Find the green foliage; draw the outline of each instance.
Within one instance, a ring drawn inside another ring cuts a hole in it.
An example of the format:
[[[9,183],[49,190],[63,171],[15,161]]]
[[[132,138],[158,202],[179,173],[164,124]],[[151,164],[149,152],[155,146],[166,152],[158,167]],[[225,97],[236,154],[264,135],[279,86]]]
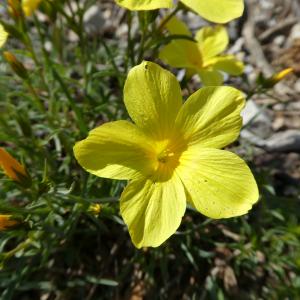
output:
[[[123,84],[129,69],[144,58],[155,59],[159,47],[180,36],[164,37],[157,23],[158,12],[137,13],[127,12],[126,19],[130,30],[132,22],[138,20],[140,27],[139,35],[133,36],[129,30],[125,47],[121,47],[121,42],[102,35],[89,36],[84,29],[83,14],[94,1],[85,1],[85,7],[78,6],[70,15],[65,13],[63,4],[69,5],[69,1],[46,2],[48,6],[42,8],[48,15],[48,22],[42,22],[35,16],[20,23],[11,20],[6,28],[10,30],[10,38],[5,49],[14,53],[27,69],[30,78],[25,80],[15,75],[1,54],[0,59],[0,146],[9,148],[16,158],[23,162],[32,178],[32,186],[26,189],[2,175],[0,181],[0,212],[14,215],[20,222],[17,227],[1,232],[0,239],[1,264],[0,279],[1,299],[122,299],[135,296],[153,299],[300,299],[300,231],[299,222],[300,214],[299,199],[283,197],[271,177],[271,170],[253,167],[261,190],[261,201],[249,215],[226,220],[210,220],[189,208],[178,232],[159,248],[138,250],[131,243],[127,229],[119,214],[118,199],[126,183],[108,180],[89,175],[79,166],[74,158],[72,149],[75,142],[86,136],[88,130],[107,121],[127,118],[122,99]],[[98,215],[90,211],[90,204],[101,203],[101,209]],[[184,78],[181,87],[186,90],[192,88]],[[76,36],[77,42],[70,41],[70,32]],[[45,47],[47,41],[52,43],[51,51]]]

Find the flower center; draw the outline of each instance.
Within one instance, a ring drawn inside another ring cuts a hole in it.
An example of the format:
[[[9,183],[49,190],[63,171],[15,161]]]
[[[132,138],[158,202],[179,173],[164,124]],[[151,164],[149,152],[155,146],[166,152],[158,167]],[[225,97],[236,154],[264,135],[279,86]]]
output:
[[[180,163],[180,159],[181,155],[186,149],[187,145],[179,134],[169,139],[154,141],[153,145],[154,151],[152,152],[153,166],[154,167],[152,176],[152,180],[156,182],[161,182],[169,180]]]
[[[168,149],[163,150],[159,155],[158,153],[157,159],[159,162],[164,164],[168,162],[173,156],[174,158],[175,153],[172,151]]]

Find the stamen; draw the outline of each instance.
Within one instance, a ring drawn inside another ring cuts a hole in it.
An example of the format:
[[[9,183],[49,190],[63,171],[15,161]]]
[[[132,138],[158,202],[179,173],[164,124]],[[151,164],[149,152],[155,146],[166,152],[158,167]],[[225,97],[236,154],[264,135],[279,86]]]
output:
[[[175,153],[170,151],[171,150],[167,149],[163,151],[157,156],[158,161],[162,163],[167,163],[168,160],[175,155]]]

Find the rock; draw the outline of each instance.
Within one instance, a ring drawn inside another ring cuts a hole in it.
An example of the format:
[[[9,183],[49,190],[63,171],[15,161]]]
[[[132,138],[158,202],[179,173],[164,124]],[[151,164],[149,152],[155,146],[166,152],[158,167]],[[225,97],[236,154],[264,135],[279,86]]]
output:
[[[261,138],[255,134],[250,131],[251,130],[243,129],[240,134],[241,138],[246,140],[252,144],[260,148],[264,148],[265,144],[265,140]]]
[[[278,35],[280,36],[276,36],[273,41],[277,46],[282,46],[284,43],[286,39],[287,38],[283,35]]]
[[[252,100],[248,100],[246,104],[245,109],[242,111],[243,125],[247,128],[242,130],[244,131],[248,129],[248,128],[259,137],[262,138],[266,138],[270,136],[272,128],[272,123],[270,118],[267,113]],[[250,136],[247,134],[245,134],[245,136]]]
[[[267,151],[278,152],[300,152],[300,130],[295,130],[291,129],[285,131],[276,133],[273,135],[267,140],[265,142],[263,146]]]
[[[300,79],[299,79],[295,82],[294,87],[295,91],[299,93],[300,93]]]
[[[102,15],[102,11],[100,6],[98,5],[92,5],[85,13],[83,18],[85,31],[89,34],[94,34],[101,33],[101,32],[103,29],[105,22],[105,21]]]
[[[269,139],[265,140],[259,137],[248,130],[243,130],[240,136],[248,141],[252,144],[269,152],[300,152],[300,130],[295,130],[291,129],[285,131],[276,133],[272,135]]]
[[[272,124],[272,127],[274,131],[277,131],[283,128],[284,128],[285,124],[285,119],[283,115],[280,115],[276,117]]]
[[[289,37],[287,38],[286,47],[286,48],[291,47],[293,43],[296,39],[300,39],[300,23],[298,23],[294,25],[291,30]]]

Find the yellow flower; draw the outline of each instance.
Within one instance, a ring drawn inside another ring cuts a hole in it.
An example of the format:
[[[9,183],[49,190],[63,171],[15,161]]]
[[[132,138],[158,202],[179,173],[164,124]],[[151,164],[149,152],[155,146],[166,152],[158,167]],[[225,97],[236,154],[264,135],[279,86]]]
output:
[[[237,60],[233,55],[221,55],[227,47],[229,42],[229,38],[226,30],[223,26],[219,25],[215,27],[204,27],[197,32],[195,38],[196,42],[184,39],[176,39],[171,42],[162,49],[159,56],[161,60],[174,67],[187,69],[190,76],[197,73],[200,77],[204,85],[211,86],[221,85],[223,82],[223,76],[221,72],[224,72],[236,76],[242,74],[244,69],[244,66],[242,62]],[[184,35],[192,37],[191,33],[188,29],[185,24],[175,17],[173,17],[165,26],[172,35]]]
[[[32,15],[34,11],[38,8],[39,5],[42,0],[22,0],[22,8],[25,15],[26,16],[28,17]]]
[[[17,224],[19,223],[16,221],[11,219],[11,215],[0,215],[0,231],[4,230]]]
[[[218,23],[225,23],[242,15],[244,8],[244,4],[243,0],[179,0],[184,4],[191,9],[204,18],[210,21]],[[172,8],[174,5],[172,0],[116,0],[117,4],[131,10],[151,10],[161,8]]]
[[[24,167],[7,152],[4,148],[0,148],[0,166],[4,171],[7,176],[13,180],[21,183],[25,181],[23,180],[29,177]]]
[[[230,87],[205,87],[192,94],[183,105],[180,87],[174,75],[151,62],[143,62],[129,72],[124,89],[124,101],[128,112],[134,123],[123,120],[107,123],[91,131],[86,139],[79,142],[74,146],[74,154],[81,166],[91,173],[101,177],[130,181],[121,196],[120,203],[121,214],[128,227],[132,240],[136,247],[150,246],[155,247],[160,245],[176,231],[185,212],[187,202],[191,203],[200,213],[212,218],[227,218],[246,214],[258,199],[258,190],[254,177],[245,162],[233,153],[220,149],[231,143],[238,137],[242,124],[240,113],[245,103],[244,97],[240,91]]]
[[[8,34],[5,30],[3,26],[3,25],[0,24],[0,48],[4,45],[7,39],[8,35]]]

